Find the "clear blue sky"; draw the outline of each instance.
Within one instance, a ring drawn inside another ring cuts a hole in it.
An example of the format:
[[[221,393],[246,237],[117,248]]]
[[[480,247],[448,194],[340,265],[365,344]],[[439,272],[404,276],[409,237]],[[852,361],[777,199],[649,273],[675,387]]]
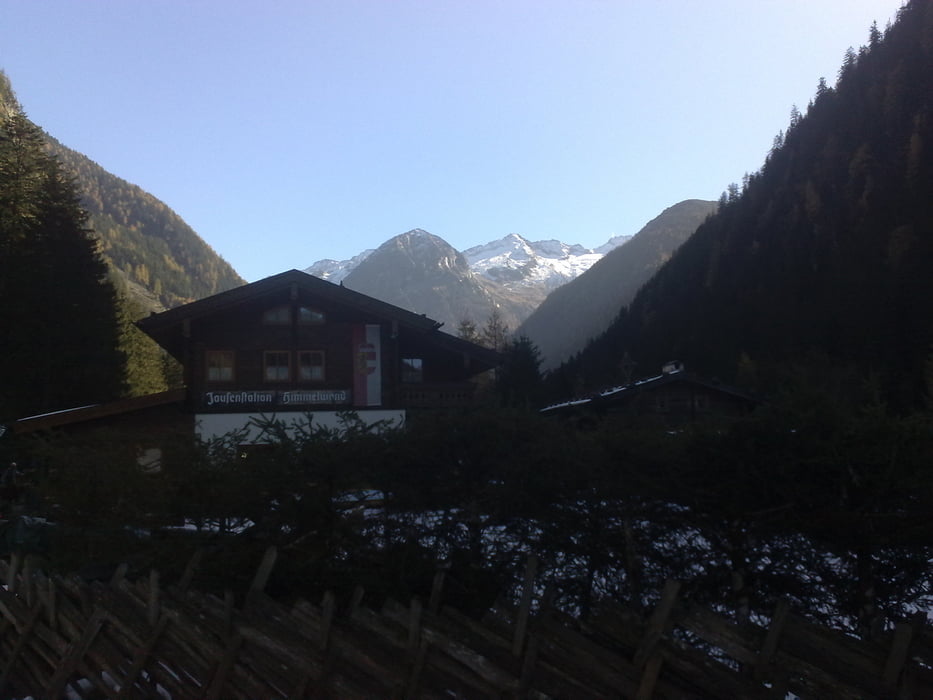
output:
[[[614,235],[634,233],[666,207],[687,198],[717,199],[727,186],[759,168],[778,131],[786,127],[792,104],[804,111],[822,75],[832,85],[846,49],[865,44],[873,19],[882,30],[903,3],[892,0],[0,0],[0,62],[28,116],[59,140],[167,203],[249,281],[328,258],[344,259],[417,226],[439,235],[460,250],[513,233],[595,247]]]

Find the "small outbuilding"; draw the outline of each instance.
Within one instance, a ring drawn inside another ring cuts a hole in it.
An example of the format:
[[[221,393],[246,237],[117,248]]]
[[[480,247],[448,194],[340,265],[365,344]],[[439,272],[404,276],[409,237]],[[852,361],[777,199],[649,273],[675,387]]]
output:
[[[671,426],[707,420],[741,417],[748,414],[761,403],[759,399],[739,389],[687,372],[682,362],[669,362],[663,366],[661,374],[618,386],[608,388],[587,396],[551,405],[541,410],[541,414],[560,416],[587,415],[618,415],[632,417],[654,417]]]

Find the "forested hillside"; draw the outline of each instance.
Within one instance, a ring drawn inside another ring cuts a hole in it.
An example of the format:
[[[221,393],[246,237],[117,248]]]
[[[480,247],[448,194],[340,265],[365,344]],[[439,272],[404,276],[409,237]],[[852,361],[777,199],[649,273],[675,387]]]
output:
[[[66,172],[74,177],[81,204],[89,215],[87,224],[101,240],[103,257],[127,284],[127,289],[143,307],[171,307],[246,283],[232,267],[213,250],[169,207],[140,188],[108,172],[87,157],[58,142],[52,135],[43,134],[50,153],[62,163]],[[5,74],[0,81],[0,95],[12,103],[16,98]]]
[[[40,412],[114,399],[124,391],[125,355],[120,346],[121,327],[117,295],[94,237],[86,226],[87,215],[80,205],[73,182],[58,161],[46,152],[42,131],[25,117],[9,90],[3,90],[5,77],[0,73],[0,327],[2,334],[0,353],[0,421]]]
[[[933,2],[915,0],[900,10],[897,21],[883,33],[872,25],[866,47],[847,51],[834,88],[821,79],[805,114],[793,107],[786,133],[779,134],[763,167],[724,193],[718,210],[640,292],[614,325],[555,376],[561,386],[594,386],[618,380],[619,360],[627,351],[642,373],[652,372],[666,359],[683,359],[691,369],[764,387],[791,364],[841,368],[876,382],[883,397],[904,408],[914,407],[924,400],[933,343]]]
[[[3,117],[3,159],[0,185],[6,194],[3,214],[6,240],[3,294],[7,318],[3,360],[6,367],[19,367],[8,380],[2,406],[3,418],[20,417],[36,411],[55,410],[116,397],[162,391],[176,380],[177,370],[153,341],[136,329],[133,321],[153,310],[173,306],[243,284],[243,280],[168,207],[144,191],[111,174],[82,155],[62,145],[27,118],[6,76],[0,71],[0,106]],[[34,185],[45,180],[59,188],[55,195],[66,210],[62,222],[71,222],[53,236],[48,225],[27,212],[53,202],[52,196]],[[91,347],[96,341],[100,353],[116,352],[105,359]],[[63,377],[49,369],[68,368]],[[84,285],[92,291],[75,292]]]
[[[699,200],[686,200],[670,207],[649,222],[626,244],[613,250],[577,278],[551,292],[541,305],[518,327],[517,334],[526,336],[539,347],[545,368],[553,367],[584,347],[587,342],[601,333],[613,322],[620,308],[630,303],[638,289],[668,260],[674,252],[716,208],[716,203]]]
[[[108,172],[85,156],[70,149],[49,136],[51,151],[76,178],[83,205],[90,215],[89,224],[102,241],[104,255],[129,282],[137,284],[150,291],[162,305],[168,308],[226,290],[246,282],[169,207],[140,188]]]

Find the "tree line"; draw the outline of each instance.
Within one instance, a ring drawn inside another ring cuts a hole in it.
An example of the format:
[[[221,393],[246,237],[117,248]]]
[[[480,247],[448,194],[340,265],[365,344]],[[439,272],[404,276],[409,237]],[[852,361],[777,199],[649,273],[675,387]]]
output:
[[[133,326],[133,321],[148,310],[138,305],[105,262],[99,237],[89,226],[89,216],[81,204],[75,180],[48,150],[43,132],[25,116],[4,75],[0,73],[0,327],[4,328],[0,357],[0,423],[47,411],[64,409],[164,389],[167,385],[165,356]]]
[[[779,134],[761,170],[728,187],[716,214],[705,221],[620,313],[611,328],[555,373],[555,382],[563,387],[579,384],[591,389],[618,381],[618,362],[627,352],[642,370],[676,358],[689,367],[727,382],[736,381],[740,366],[756,365],[762,388],[775,389],[782,367],[811,358],[829,358],[843,366],[858,365],[863,377],[880,373],[886,398],[906,412],[923,406],[928,394],[923,380],[933,357],[933,199],[933,32],[933,5],[915,0],[901,8],[896,22],[882,32],[873,25],[867,46],[847,52],[834,87],[821,78],[812,101],[803,112],[794,107],[786,130]]]
[[[888,412],[871,386],[860,387],[858,401],[851,401],[846,384],[815,386],[803,375],[785,395],[744,420],[671,430],[650,423],[590,422],[586,428],[521,408],[492,406],[463,412],[411,414],[407,427],[367,426],[349,413],[341,429],[326,429],[304,420],[290,425],[260,420],[268,442],[245,447],[236,433],[205,444],[179,435],[164,452],[160,471],[141,470],[138,459],[147,435],[124,431],[37,437],[28,445],[35,466],[28,489],[56,523],[35,551],[45,566],[65,572],[127,561],[142,575],[151,567],[178,576],[195,549],[208,550],[198,586],[211,590],[245,588],[264,549],[274,544],[281,554],[269,589],[275,596],[313,598],[330,589],[345,595],[362,583],[373,597],[427,595],[436,569],[447,569],[453,605],[480,614],[499,595],[518,589],[527,555],[538,555],[542,581],[551,586],[558,606],[576,615],[609,598],[649,609],[668,579],[682,580],[686,596],[745,620],[767,617],[781,598],[806,617],[869,638],[931,604],[931,535],[933,422],[929,413],[905,417]]]

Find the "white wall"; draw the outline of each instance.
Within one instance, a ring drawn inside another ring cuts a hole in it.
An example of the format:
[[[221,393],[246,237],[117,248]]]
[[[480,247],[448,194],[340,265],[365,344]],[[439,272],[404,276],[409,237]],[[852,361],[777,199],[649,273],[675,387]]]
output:
[[[253,418],[264,422],[270,420],[281,421],[287,426],[296,424],[306,425],[307,417],[312,415],[312,425],[336,428],[341,426],[338,413],[333,411],[306,412],[255,413],[199,414],[195,416],[195,432],[202,440],[207,441],[245,428],[248,432],[240,444],[250,444],[259,440],[261,431],[252,423]],[[391,421],[392,427],[399,427],[405,423],[405,410],[358,410],[355,414],[368,425],[383,421]]]

